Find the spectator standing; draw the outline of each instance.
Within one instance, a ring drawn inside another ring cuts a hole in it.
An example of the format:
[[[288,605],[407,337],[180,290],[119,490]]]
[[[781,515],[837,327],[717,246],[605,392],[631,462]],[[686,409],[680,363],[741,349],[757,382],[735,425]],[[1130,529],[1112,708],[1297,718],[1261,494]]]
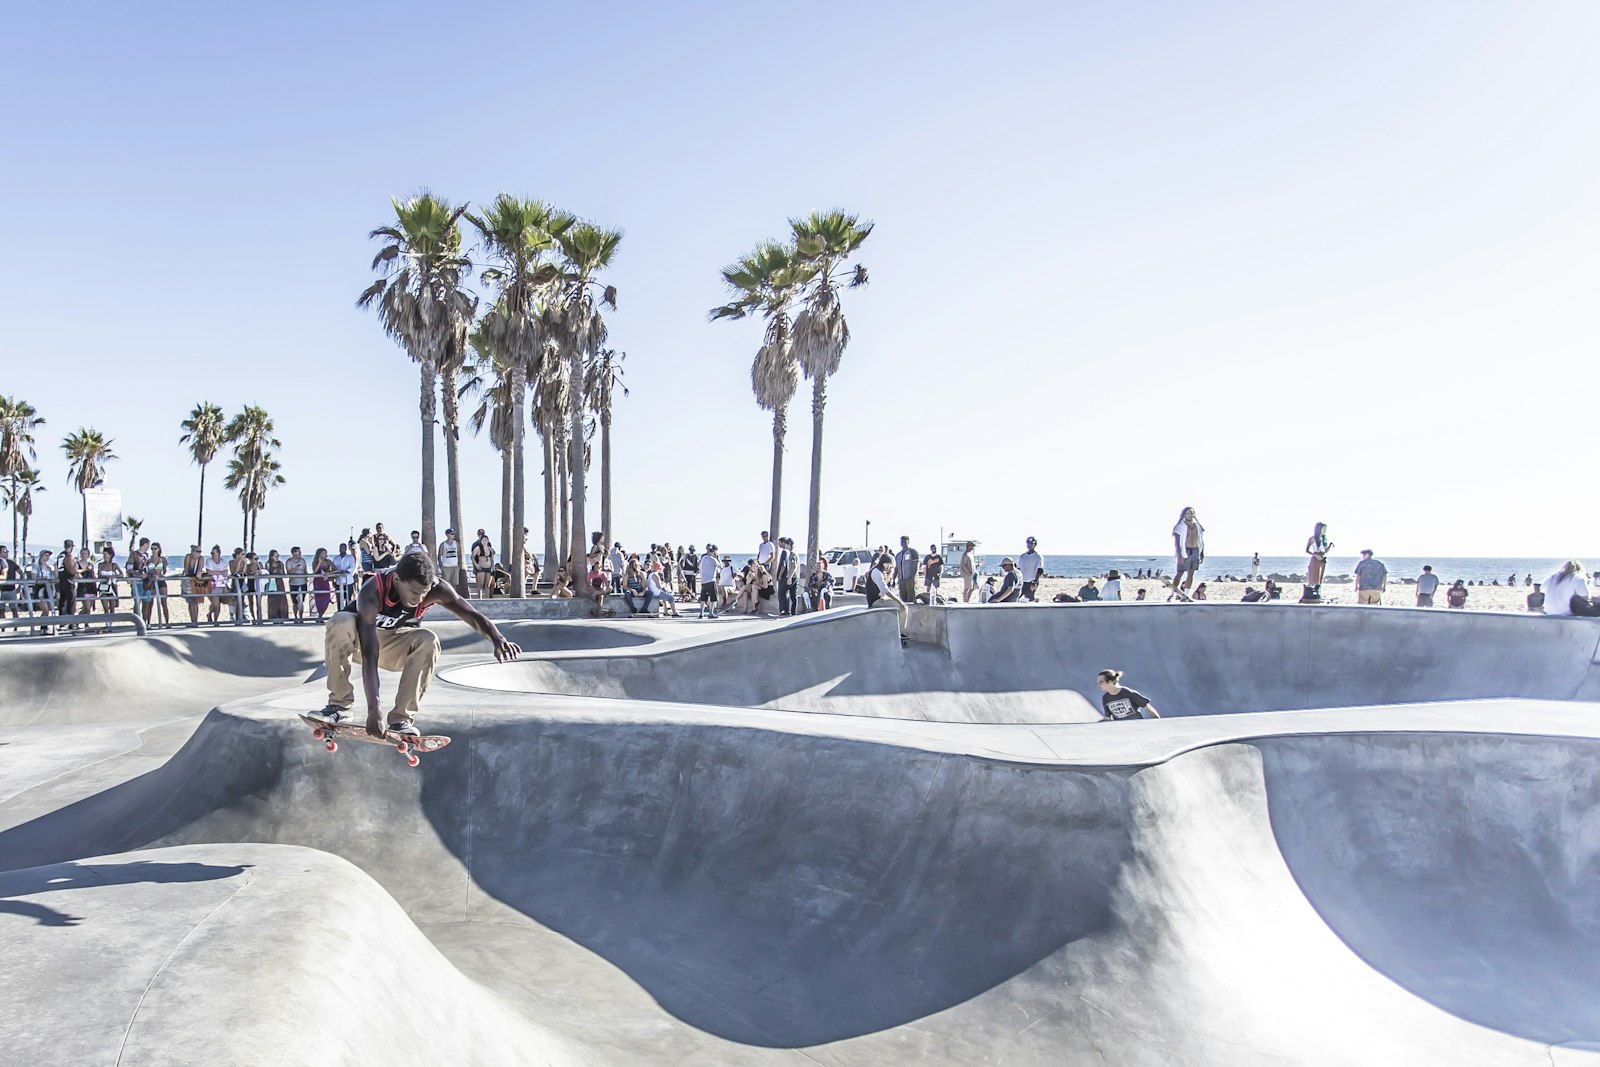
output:
[[[484,529],[480,528],[471,549],[471,555],[478,598],[492,599],[494,590],[493,573],[496,560],[494,549]]]
[[[1533,583],[1532,592],[1526,597],[1527,611],[1531,613],[1544,613],[1545,595],[1542,591],[1540,583]]]
[[[1259,551],[1253,554],[1252,563],[1252,567],[1251,574],[1252,580],[1259,580],[1260,576],[1260,560]]]
[[[1179,519],[1173,530],[1176,561],[1176,567],[1171,588],[1176,592],[1187,592],[1193,585],[1200,565],[1204,559],[1204,528],[1198,521],[1194,508],[1186,507],[1181,510]]]
[[[202,552],[199,544],[192,544],[189,552],[183,560],[183,587],[190,616],[191,624],[198,624],[201,601],[209,591],[210,584],[204,573],[205,556]]]
[[[401,555],[407,555],[419,553],[423,554],[427,554],[427,549],[421,542],[421,536],[420,531],[413,530],[411,533],[411,541]]]
[[[1375,558],[1372,549],[1361,550],[1361,559],[1355,567],[1355,579],[1358,605],[1382,605],[1382,597],[1387,585],[1387,567]]]
[[[23,572],[21,567],[11,558],[7,547],[0,544],[0,616],[8,611],[13,619],[19,617],[19,604],[22,597],[23,583]]]
[[[1434,606],[1434,596],[1439,584],[1439,579],[1432,571],[1431,565],[1425,565],[1422,569],[1422,574],[1418,577],[1416,585],[1416,606],[1430,608]]]
[[[290,603],[295,621],[299,623],[304,622],[307,585],[307,578],[310,568],[299,546],[292,546],[290,556],[285,565],[290,593]]]
[[[774,576],[777,588],[778,614],[782,616],[795,614],[796,598],[797,568],[792,539],[783,536],[778,542]]]
[[[962,603],[970,602],[976,586],[976,569],[973,554],[975,547],[975,542],[967,541],[959,564],[959,568],[962,584]]]
[[[922,563],[924,591],[927,604],[932,605],[938,602],[944,566],[944,560],[937,546],[931,544],[927,555],[923,558]]]
[[[83,571],[74,550],[75,546],[74,541],[66,540],[63,544],[63,548],[59,570],[57,591],[58,601],[57,614],[64,616],[71,616],[75,614],[78,594],[77,585]]]
[[[231,594],[232,564],[223,558],[220,546],[215,544],[203,564],[209,601],[207,621],[213,625],[219,625],[223,598]]]
[[[1038,586],[1044,574],[1044,570],[1041,556],[1037,551],[1037,543],[1035,538],[1030,536],[1026,540],[1026,550],[1013,565],[1017,569],[1020,586],[1018,599],[1036,601],[1038,597]]]
[[[334,557],[333,563],[336,573],[335,580],[337,601],[335,610],[342,610],[350,601],[354,590],[357,558],[350,550],[348,543],[340,543],[338,555]]]
[[[1333,546],[1327,535],[1327,524],[1322,522],[1316,522],[1312,535],[1307,540],[1305,550],[1309,557],[1308,567],[1301,600],[1302,603],[1316,603],[1321,601],[1321,586],[1325,573],[1327,557]]]
[[[1102,590],[1101,599],[1111,602],[1121,602],[1121,576],[1119,570],[1111,569]]]
[[[735,572],[732,562],[731,555],[723,554],[717,573],[717,588],[719,601],[717,610],[721,611],[727,609],[730,599],[734,595],[735,580]]]
[[[773,568],[777,549],[770,531],[762,531],[756,560],[757,564],[767,570],[770,574]]]
[[[612,592],[620,592],[624,582],[627,558],[619,540],[611,547],[608,558],[609,559],[612,578]]]
[[[461,597],[467,597],[467,588],[461,564],[461,545],[455,530],[451,528],[445,531],[445,540],[437,545],[437,559],[441,578],[448,584],[452,586]]]
[[[716,618],[719,602],[717,578],[719,568],[715,544],[708,543],[706,550],[699,558],[699,597],[700,617]]]
[[[904,604],[915,600],[917,579],[920,559],[917,553],[910,545],[908,536],[902,535],[900,539],[900,548],[894,557],[895,575],[898,585],[898,599]]]

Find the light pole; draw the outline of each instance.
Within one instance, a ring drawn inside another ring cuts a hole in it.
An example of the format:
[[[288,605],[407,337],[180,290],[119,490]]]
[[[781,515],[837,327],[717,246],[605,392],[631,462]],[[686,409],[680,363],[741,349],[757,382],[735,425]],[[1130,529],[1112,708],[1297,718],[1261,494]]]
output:
[[[866,519],[865,524],[863,547],[869,550],[871,549],[870,532],[871,521]]]

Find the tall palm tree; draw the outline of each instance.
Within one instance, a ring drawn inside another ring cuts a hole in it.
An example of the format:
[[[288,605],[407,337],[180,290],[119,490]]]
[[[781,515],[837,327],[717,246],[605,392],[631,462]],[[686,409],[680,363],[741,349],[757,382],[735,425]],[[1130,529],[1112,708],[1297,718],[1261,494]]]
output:
[[[496,541],[505,552],[509,545],[514,506],[513,423],[515,417],[512,372],[509,360],[490,342],[480,328],[472,333],[470,340],[472,357],[462,368],[459,392],[462,398],[479,397],[479,404],[467,418],[475,435],[481,435],[487,426],[490,442],[501,457],[501,520]]]
[[[787,426],[787,408],[798,386],[798,370],[795,358],[791,315],[792,307],[807,279],[807,271],[790,247],[766,240],[721,272],[733,300],[709,312],[711,321],[759,316],[766,322],[765,333],[752,365],[752,385],[759,407],[773,412],[774,449],[770,525],[771,537],[776,538],[780,532],[783,449]]]
[[[616,309],[618,292],[614,286],[600,283],[596,276],[611,265],[623,235],[620,230],[609,230],[587,222],[576,222],[557,236],[562,255],[562,273],[554,318],[556,326],[554,336],[566,361],[569,381],[568,417],[569,429],[567,471],[570,480],[571,538],[568,559],[569,573],[576,577],[584,572],[589,540],[586,518],[585,406],[582,386],[586,378],[586,365],[597,356],[608,335],[601,308]]]
[[[485,314],[480,329],[493,346],[507,358],[512,375],[511,390],[515,410],[512,422],[513,509],[510,540],[501,549],[513,575],[523,574],[523,539],[520,533],[526,525],[525,457],[526,397],[529,381],[540,373],[546,356],[541,309],[560,273],[548,259],[558,236],[574,223],[571,216],[537,199],[521,199],[502,192],[480,213],[466,215],[470,223],[478,230],[491,263],[481,274],[481,280],[498,293],[495,307]],[[522,596],[522,582],[512,581],[513,596]]]
[[[464,287],[471,265],[463,253],[459,221],[466,209],[424,190],[406,201],[392,199],[395,223],[375,228],[368,236],[384,242],[371,264],[382,276],[359,295],[358,308],[375,307],[382,326],[421,368],[422,475],[421,531],[425,545],[436,544],[434,427],[437,417],[437,392],[440,366],[450,362],[452,343],[465,344],[465,333],[476,311],[476,298]]]
[[[872,231],[873,223],[837,209],[790,220],[797,254],[809,271],[804,290],[804,307],[794,320],[795,355],[802,369],[813,384],[812,409],[813,424],[806,564],[822,549],[819,541],[823,430],[828,378],[837,372],[850,336],[839,295],[840,288],[857,288],[868,283],[868,272],[863,264],[846,265]]]
[[[9,500],[20,500],[18,485],[22,473],[31,469],[31,463],[37,458],[34,432],[46,423],[30,403],[13,398],[0,396],[0,476],[9,482]],[[13,504],[13,533],[12,550],[15,557],[18,546],[17,530],[19,515]]]
[[[281,447],[281,442],[273,436],[275,425],[271,416],[260,406],[248,405],[224,427],[224,438],[235,447],[224,488],[239,491],[244,517],[242,542],[253,551],[254,516],[264,507],[266,488],[258,483],[277,470],[279,465],[270,450]],[[283,484],[281,477],[276,484]]]
[[[144,520],[131,517],[125,517],[122,524],[128,531],[130,551],[137,547],[138,537],[140,531],[145,523]]]
[[[268,448],[254,453],[236,453],[228,460],[228,473],[225,479],[225,488],[237,490],[245,523],[244,543],[249,551],[254,552],[259,513],[264,510],[269,489],[285,484],[286,479],[282,476],[280,463]]]
[[[208,401],[202,401],[193,408],[188,418],[180,424],[185,433],[180,437],[180,444],[188,444],[192,462],[200,466],[200,489],[196,544],[204,545],[203,528],[206,468],[226,441],[224,413],[220,407]]]
[[[82,428],[62,440],[61,447],[69,461],[68,481],[80,492],[82,513],[82,546],[87,547],[88,535],[86,501],[86,490],[103,482],[105,465],[118,458],[112,449],[113,441],[92,428]]]
[[[602,350],[591,366],[590,380],[585,390],[590,396],[589,406],[597,413],[601,442],[601,529],[603,533],[602,544],[610,544],[615,535],[612,523],[611,431],[614,398],[618,389],[624,397],[628,395],[627,387],[622,384],[622,366],[627,354],[607,348]]]
[[[567,418],[571,390],[566,363],[556,355],[552,344],[539,374],[530,382],[533,396],[532,420],[540,438],[543,460],[544,526],[544,573],[553,576],[555,571],[568,556],[567,532],[570,526],[570,514],[565,502],[570,498],[570,488],[565,476],[568,455],[567,444],[570,427]]]
[[[38,469],[25,469],[0,486],[0,492],[5,495],[7,505],[21,518],[21,533],[20,552],[15,557],[19,562],[26,557],[30,519],[33,513],[33,494],[46,491],[41,483],[41,475]]]
[[[472,324],[471,319],[458,322],[444,350],[439,367],[440,380],[443,385],[443,423],[446,452],[447,486],[447,505],[450,527],[463,539],[463,514],[460,478],[460,394],[457,388],[457,382],[471,355],[471,348],[468,339]],[[437,542],[429,543],[430,554],[435,551]]]

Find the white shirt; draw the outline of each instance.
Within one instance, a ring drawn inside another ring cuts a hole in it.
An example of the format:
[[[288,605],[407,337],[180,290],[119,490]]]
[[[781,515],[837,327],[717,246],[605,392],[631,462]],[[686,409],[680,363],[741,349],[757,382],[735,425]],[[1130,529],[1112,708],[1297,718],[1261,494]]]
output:
[[[774,541],[763,541],[759,548],[757,562],[765,567],[775,554],[776,548]]]
[[[1018,560],[1019,579],[1024,582],[1032,582],[1037,580],[1042,569],[1042,559],[1038,551],[1030,550],[1023,553]]]
[[[1121,583],[1120,579],[1109,579],[1102,588],[1102,599],[1108,601],[1120,601],[1121,587]]]
[[[664,591],[655,572],[651,570],[646,577],[646,585],[647,591],[650,596],[658,598],[662,596]]]
[[[453,568],[459,566],[460,556],[460,542],[448,539],[439,545],[439,562],[442,567]]]
[[[887,579],[880,568],[875,567],[870,570],[868,579],[878,591],[880,596],[888,596],[892,594]]]
[[[621,550],[613,547],[608,557],[610,566],[613,573],[620,574],[626,569],[626,560]]]
[[[1435,594],[1440,581],[1437,575],[1430,573],[1421,574],[1417,580],[1417,594],[1431,596]]]
[[[414,541],[406,547],[403,553],[405,555],[420,553],[426,554],[427,549],[419,542]]]
[[[705,553],[699,559],[699,581],[704,584],[715,584],[717,580],[718,561],[712,553]]]
[[[348,552],[334,557],[333,561],[338,572],[338,582],[342,585],[348,585],[353,580],[353,576],[356,566],[356,558]]]
[[[734,569],[731,563],[727,563],[722,565],[718,571],[717,584],[728,587],[733,587],[735,580],[735,574]]]
[[[1590,596],[1590,591],[1586,576],[1577,575],[1561,580],[1556,573],[1547,578],[1543,588],[1546,595],[1545,615],[1571,615],[1570,601],[1573,595]]]

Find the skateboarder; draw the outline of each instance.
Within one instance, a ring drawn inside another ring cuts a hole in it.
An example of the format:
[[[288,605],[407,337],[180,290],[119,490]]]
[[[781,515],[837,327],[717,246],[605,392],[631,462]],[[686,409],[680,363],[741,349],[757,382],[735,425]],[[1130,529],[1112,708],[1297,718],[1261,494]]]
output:
[[[1155,706],[1142,694],[1132,689],[1119,685],[1123,674],[1120,670],[1107,669],[1098,673],[1097,683],[1102,693],[1101,699],[1103,710],[1100,721],[1122,720],[1138,718],[1160,718]]]
[[[419,735],[413,720],[440,653],[440,644],[434,632],[420,627],[419,618],[428,607],[436,605],[456,615],[493,643],[496,661],[516,660],[522,650],[448,584],[438,578],[433,560],[425,552],[406,554],[392,571],[378,573],[364,583],[350,604],[329,616],[324,630],[329,704],[313,716],[336,723],[347,718],[356,696],[349,677],[352,658],[361,665],[369,734],[380,737],[388,734]],[[379,668],[401,674],[396,700],[385,721],[379,706]]]

